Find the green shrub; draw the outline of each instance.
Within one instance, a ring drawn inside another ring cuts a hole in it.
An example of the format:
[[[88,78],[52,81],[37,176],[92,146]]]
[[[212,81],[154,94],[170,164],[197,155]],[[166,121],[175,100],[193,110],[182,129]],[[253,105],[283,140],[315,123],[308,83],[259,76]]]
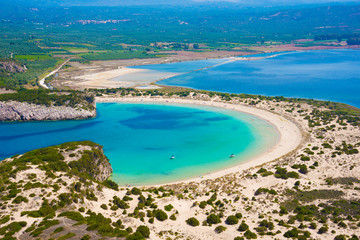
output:
[[[257,239],[257,235],[249,230],[248,230],[244,233],[244,237],[248,239]]]
[[[64,212],[58,215],[58,217],[62,217],[63,216],[75,221],[81,222],[85,220],[83,216],[79,212],[69,211],[68,212]]]
[[[328,227],[326,226],[324,226],[320,228],[319,227],[318,234],[322,234],[327,232],[328,231]]]
[[[249,229],[249,227],[243,220],[238,229],[238,231],[243,232]]]
[[[167,205],[163,208],[167,211],[171,211],[173,208],[173,207],[170,203],[169,205]]]
[[[37,237],[38,236],[45,230],[51,227],[59,224],[59,220],[43,220],[39,223],[38,228],[31,232],[31,234],[33,237]]]
[[[259,227],[264,227],[270,230],[273,230],[274,229],[274,225],[273,223],[268,221],[264,219],[264,220],[261,221],[259,225],[261,226]]]
[[[106,204],[101,204],[101,206],[100,207],[105,210],[109,209],[108,208]]]
[[[16,239],[12,237],[15,233],[19,232],[22,228],[26,226],[28,224],[24,221],[20,221],[22,222],[13,222],[7,225],[0,228],[0,235],[4,235],[4,238],[1,238],[6,240],[9,239]]]
[[[83,240],[89,240],[92,238],[87,234],[85,235],[80,239]]]
[[[66,234],[58,238],[57,240],[63,240],[71,238],[77,235],[74,233],[69,232],[69,233]]]
[[[221,226],[217,226],[215,229],[215,232],[219,234],[220,233],[224,232],[226,229],[226,227],[219,225]]]
[[[322,146],[325,148],[330,148],[331,150],[332,146],[328,143],[322,143]]]
[[[299,172],[303,174],[307,174],[308,172],[307,166],[305,165],[301,165],[299,169]]]
[[[262,174],[261,173],[267,172],[268,171],[264,168],[260,168],[256,173]]]
[[[21,196],[17,196],[13,201],[14,204],[21,204],[19,203],[23,202],[27,203],[28,201],[29,200],[25,197]]]
[[[287,238],[297,238],[299,235],[299,230],[295,228],[294,228],[290,230],[289,230],[286,232],[285,232],[283,236]]]
[[[310,157],[308,156],[301,156],[300,160],[303,161],[310,161]]]
[[[206,207],[207,203],[206,201],[201,201],[199,205],[200,208],[203,209]]]
[[[164,220],[168,219],[168,215],[163,211],[159,209],[157,210],[155,210],[155,218],[160,221],[164,221]]]
[[[264,188],[260,188],[256,190],[254,194],[255,196],[259,195],[263,193],[268,193],[273,195],[277,195],[277,192],[275,190],[271,189]]]
[[[141,190],[135,187],[131,189],[131,194],[136,195],[141,195],[142,191],[141,193]]]
[[[116,191],[118,191],[119,187],[118,189],[118,184],[113,181],[108,179],[108,180],[103,181],[103,185],[107,187]]]
[[[214,193],[210,198],[208,201],[210,202],[214,202],[217,198],[217,193]]]
[[[238,224],[239,221],[237,217],[232,215],[230,216],[228,216],[225,222],[225,223],[229,225],[233,225]]]
[[[343,228],[347,228],[346,222],[345,224],[343,221],[340,221],[338,224],[339,227]]]
[[[21,212],[21,215],[27,215],[30,217],[38,218],[41,217],[54,217],[55,215],[55,211],[49,204],[47,200],[44,200],[42,204],[42,205],[38,211],[27,211]]]
[[[122,209],[127,209],[131,206],[127,205],[129,204],[127,203],[116,196],[114,196],[113,199],[113,204],[118,207]]]
[[[64,228],[63,227],[59,227],[55,229],[54,232],[54,233],[58,233],[64,231]]]
[[[311,222],[309,226],[310,229],[316,229],[317,228],[317,224],[313,222]]]
[[[141,235],[145,238],[149,238],[150,236],[150,231],[148,227],[143,225],[142,225],[138,227],[136,231],[137,232],[141,233]]]
[[[286,208],[287,207],[281,206],[280,205],[280,209],[279,213],[282,214],[288,214],[288,212]]]
[[[196,218],[193,217],[188,219],[187,218],[186,223],[189,225],[195,227],[195,226],[199,226],[200,223],[199,222]]]
[[[298,179],[299,178],[299,174],[297,172],[291,171],[292,172],[288,172],[287,175],[288,178],[293,178]]]
[[[345,235],[339,235],[335,236],[334,240],[346,240],[347,239]]]
[[[220,218],[219,216],[214,214],[211,214],[207,217],[206,222],[209,224],[216,224],[221,222]]]
[[[3,217],[0,219],[0,224],[4,224],[10,220],[10,215],[7,215]]]

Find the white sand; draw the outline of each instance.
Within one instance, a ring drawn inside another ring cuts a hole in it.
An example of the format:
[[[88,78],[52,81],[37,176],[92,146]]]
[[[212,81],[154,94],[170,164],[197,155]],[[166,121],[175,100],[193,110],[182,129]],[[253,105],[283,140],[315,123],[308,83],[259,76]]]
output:
[[[91,74],[74,77],[76,79],[80,79],[92,81],[107,80],[123,75],[132,73],[136,72],[140,72],[144,70],[140,69],[136,69],[123,67],[113,70],[99,72]]]
[[[296,124],[281,116],[268,111],[243,105],[228,104],[223,102],[205,101],[187,99],[165,98],[136,97],[132,98],[106,98],[100,97],[96,98],[96,102],[146,102],[169,103],[191,104],[218,107],[229,109],[242,112],[253,115],[269,122],[278,130],[280,137],[279,142],[273,147],[266,152],[234,167],[212,173],[210,173],[199,178],[185,180],[180,182],[197,182],[208,179],[212,179],[223,176],[228,174],[237,172],[269,162],[281,157],[294,150],[299,146],[302,141],[302,133]]]
[[[128,74],[140,72],[145,71],[141,69],[136,69],[130,68],[123,67],[113,70],[100,72],[84,75],[74,77],[74,79],[83,80],[77,84],[81,85],[85,85],[91,87],[130,87],[134,86],[134,82],[119,81],[111,80],[113,79],[120,76]]]

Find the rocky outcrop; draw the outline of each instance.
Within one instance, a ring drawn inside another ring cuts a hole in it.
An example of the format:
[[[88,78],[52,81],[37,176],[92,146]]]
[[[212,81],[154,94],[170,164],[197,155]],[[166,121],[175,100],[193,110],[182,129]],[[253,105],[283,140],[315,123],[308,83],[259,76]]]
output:
[[[1,68],[9,72],[14,73],[21,72],[25,72],[26,70],[25,66],[23,67],[20,66],[13,62],[9,61],[0,61],[0,70]]]
[[[109,178],[111,175],[113,171],[113,170],[109,161],[99,161],[97,167],[99,169],[99,173],[95,176],[93,177],[97,180],[101,182],[102,182]]]
[[[95,179],[101,182],[102,182],[109,178],[113,172],[112,166],[111,165],[107,157],[104,155],[102,146],[96,144],[93,148],[91,152],[93,157],[93,160],[92,165],[94,170],[96,170],[94,174],[93,175],[90,171],[89,175],[93,177]],[[96,149],[98,150],[96,152],[95,148]]]
[[[28,121],[51,120],[61,120],[78,119],[82,119],[91,118],[96,116],[96,109],[90,110],[86,110],[79,108],[78,109],[66,106],[52,106],[48,107],[44,105],[39,105],[26,103],[26,102],[9,101],[7,102],[0,102],[0,121]]]
[[[88,141],[68,143],[59,146],[63,147],[69,144],[69,148],[65,149],[65,155],[63,155],[67,163],[74,173],[85,174],[98,181],[102,182],[109,178],[113,171],[108,159],[103,152],[103,148],[101,145]],[[71,154],[76,155],[75,159],[70,157]]]

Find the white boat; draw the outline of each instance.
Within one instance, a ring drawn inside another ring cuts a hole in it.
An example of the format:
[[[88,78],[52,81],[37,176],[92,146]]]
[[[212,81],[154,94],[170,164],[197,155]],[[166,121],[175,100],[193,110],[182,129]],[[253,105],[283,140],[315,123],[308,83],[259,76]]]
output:
[[[170,159],[175,159],[175,156],[173,154]]]
[[[234,156],[236,155],[232,154],[228,156],[230,157],[228,158],[231,158],[236,157]]]

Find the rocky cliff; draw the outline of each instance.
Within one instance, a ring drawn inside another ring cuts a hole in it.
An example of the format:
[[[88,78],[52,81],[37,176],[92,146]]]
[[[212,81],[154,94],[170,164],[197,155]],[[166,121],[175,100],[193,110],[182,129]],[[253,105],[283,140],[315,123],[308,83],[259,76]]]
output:
[[[76,108],[65,106],[50,106],[31,104],[24,102],[11,101],[3,102],[0,101],[0,121],[26,121],[49,120],[57,120],[78,119],[82,119],[91,118],[96,116],[96,109],[89,110],[85,110],[80,108]]]
[[[98,181],[102,182],[109,178],[113,171],[110,163],[106,156],[104,155],[102,146],[92,142],[88,141],[81,142],[67,143],[60,145],[60,147],[66,146],[65,154],[64,157],[69,166],[72,170],[72,172],[80,176],[84,174]],[[76,149],[75,147],[75,151],[73,146],[77,144]],[[71,157],[75,155],[76,156],[82,156],[80,157]]]

